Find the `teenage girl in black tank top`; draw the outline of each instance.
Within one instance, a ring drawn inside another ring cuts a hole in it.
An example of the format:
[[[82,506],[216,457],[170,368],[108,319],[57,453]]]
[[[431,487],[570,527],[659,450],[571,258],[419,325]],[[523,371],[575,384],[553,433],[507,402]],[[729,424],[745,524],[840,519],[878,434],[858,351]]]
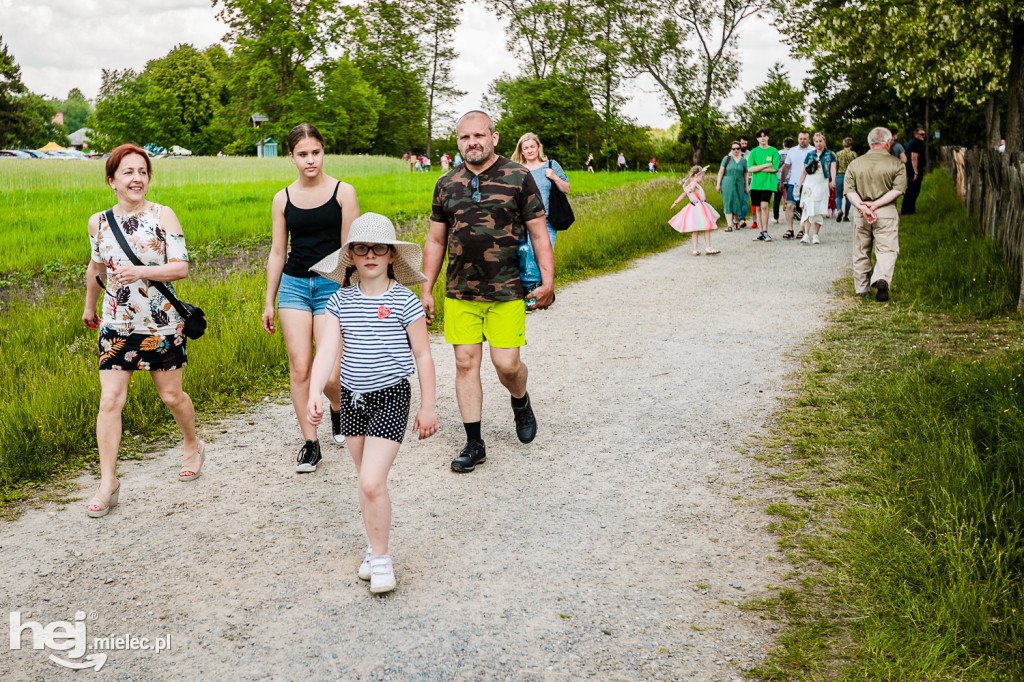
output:
[[[313,472],[322,458],[316,428],[306,420],[310,376],[314,354],[314,346],[322,335],[326,323],[325,308],[327,299],[338,288],[337,284],[309,270],[310,266],[339,249],[347,236],[350,224],[359,214],[358,198],[351,185],[335,180],[323,172],[324,141],[316,127],[303,123],[291,132],[288,143],[291,158],[299,173],[298,179],[274,197],[272,212],[273,236],[267,271],[267,288],[262,323],[266,333],[275,334],[275,305],[289,358],[291,397],[304,441],[297,458],[296,472]],[[340,422],[340,354],[324,391],[331,404],[331,424],[336,443],[344,443]]]

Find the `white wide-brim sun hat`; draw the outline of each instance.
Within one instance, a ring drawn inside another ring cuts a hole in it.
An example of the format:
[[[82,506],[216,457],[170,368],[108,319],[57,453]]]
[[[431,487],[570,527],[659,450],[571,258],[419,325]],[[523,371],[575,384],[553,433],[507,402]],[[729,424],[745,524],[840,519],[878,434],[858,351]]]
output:
[[[422,248],[414,243],[397,240],[395,227],[388,218],[380,214],[370,212],[358,216],[351,224],[348,239],[339,250],[327,256],[309,269],[343,285],[346,272],[353,264],[349,246],[355,243],[392,245],[396,251],[393,266],[396,281],[406,286],[411,286],[424,283],[428,279],[421,273],[422,261]],[[350,284],[359,281],[359,273],[356,269],[351,275]]]

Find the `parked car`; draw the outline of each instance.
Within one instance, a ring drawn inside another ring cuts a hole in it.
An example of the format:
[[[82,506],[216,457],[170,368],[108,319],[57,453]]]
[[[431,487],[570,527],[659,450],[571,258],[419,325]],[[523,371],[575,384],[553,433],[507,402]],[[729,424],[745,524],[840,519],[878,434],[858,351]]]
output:
[[[22,151],[18,150],[0,150],[0,158],[33,158],[32,156]]]
[[[20,151],[28,155],[32,158],[41,158],[43,159],[48,158],[47,154],[33,149],[21,149]]]

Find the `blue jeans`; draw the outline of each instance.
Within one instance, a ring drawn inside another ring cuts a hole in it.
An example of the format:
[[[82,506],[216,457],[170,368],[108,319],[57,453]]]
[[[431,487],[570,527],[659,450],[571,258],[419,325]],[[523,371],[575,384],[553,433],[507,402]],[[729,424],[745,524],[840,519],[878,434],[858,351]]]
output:
[[[325,314],[327,302],[340,287],[338,283],[319,275],[308,278],[296,277],[282,273],[278,294],[278,308],[304,310],[310,312],[315,316]]]
[[[845,218],[849,216],[850,206],[849,201],[845,200],[844,191],[844,179],[845,173],[838,173],[836,176],[836,196],[837,214],[843,214]]]
[[[744,221],[746,219],[749,201],[749,193],[744,190],[743,197],[743,202],[742,207],[739,218],[740,221]]]
[[[550,222],[547,222],[547,229],[553,251],[556,240],[557,232],[551,225]],[[535,282],[524,280],[523,281],[524,286],[530,286],[535,287],[540,285],[540,282]],[[533,255],[532,240],[527,232],[527,242],[529,246],[531,255],[535,259]]]

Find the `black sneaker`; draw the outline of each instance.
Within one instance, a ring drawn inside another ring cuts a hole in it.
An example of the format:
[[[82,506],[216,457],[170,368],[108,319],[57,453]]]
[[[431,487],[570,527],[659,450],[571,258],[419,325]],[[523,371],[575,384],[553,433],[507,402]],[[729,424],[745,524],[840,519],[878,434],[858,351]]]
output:
[[[871,282],[871,287],[877,290],[876,297],[876,301],[885,302],[889,300],[889,288],[888,283],[884,280],[878,280],[872,283]]]
[[[317,440],[307,440],[298,454],[296,468],[296,472],[301,473],[307,473],[315,471],[322,458],[319,441]]]
[[[460,452],[458,457],[451,462],[451,469],[456,472],[461,473],[465,473],[472,472],[476,466],[486,461],[486,455],[485,444],[481,441],[468,441]]]
[[[528,392],[525,397],[527,402],[523,407],[512,407],[516,428],[517,436],[522,443],[529,443],[535,438],[537,430],[537,424],[529,398]]]
[[[332,433],[334,440],[337,444],[344,444],[345,440],[344,436],[342,435],[341,422],[341,411],[334,412],[333,408],[329,408],[332,428]]]

